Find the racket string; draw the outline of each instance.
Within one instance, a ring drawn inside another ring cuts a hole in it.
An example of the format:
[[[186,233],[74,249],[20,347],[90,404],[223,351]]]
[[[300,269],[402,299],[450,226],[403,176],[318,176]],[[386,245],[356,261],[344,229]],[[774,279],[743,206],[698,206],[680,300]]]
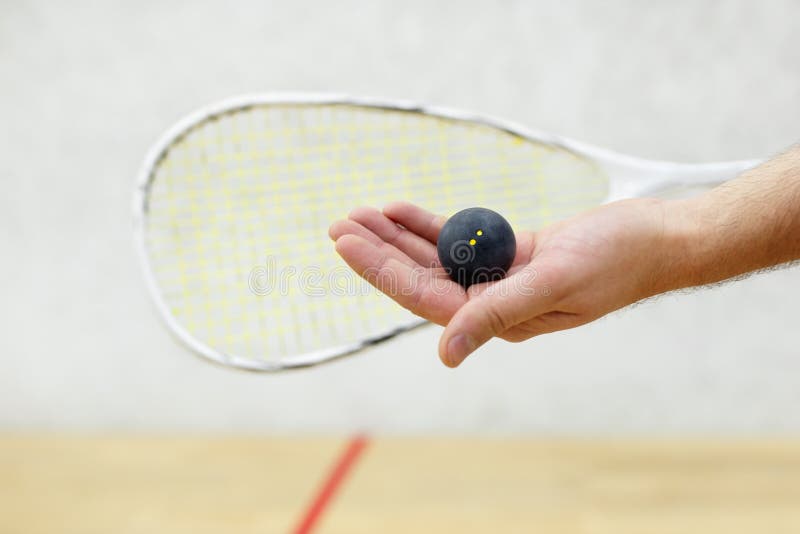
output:
[[[605,196],[608,181],[590,163],[555,147],[533,143],[491,127],[418,114],[338,105],[263,105],[205,121],[172,145],[155,171],[150,189],[147,243],[153,269],[169,309],[201,341],[224,352],[263,361],[358,341],[371,335],[379,335],[410,319],[409,313],[384,296],[354,285],[339,295],[331,275],[337,267],[350,274],[327,241],[327,226],[356,204],[382,205],[390,200],[407,199],[446,215],[466,206],[486,205],[507,214],[517,228],[534,228],[594,204]],[[298,280],[263,294],[254,294],[250,276],[264,266],[275,277],[316,269],[324,275],[311,289]]]

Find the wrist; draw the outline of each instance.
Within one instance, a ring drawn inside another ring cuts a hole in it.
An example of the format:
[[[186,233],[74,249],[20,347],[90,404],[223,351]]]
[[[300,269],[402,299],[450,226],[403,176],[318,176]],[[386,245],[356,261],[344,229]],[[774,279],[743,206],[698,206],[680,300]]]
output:
[[[662,206],[663,225],[662,258],[662,271],[663,275],[656,293],[660,293],[708,283],[706,276],[707,271],[703,265],[706,250],[711,239],[703,229],[702,206],[697,198],[681,199],[682,200],[663,201]]]

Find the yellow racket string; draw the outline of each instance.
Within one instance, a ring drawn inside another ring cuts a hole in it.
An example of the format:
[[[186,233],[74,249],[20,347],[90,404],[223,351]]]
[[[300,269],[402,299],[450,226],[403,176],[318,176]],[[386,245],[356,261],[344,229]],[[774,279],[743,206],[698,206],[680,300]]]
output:
[[[327,227],[357,205],[380,206],[397,199],[413,201],[434,212],[449,214],[469,206],[485,206],[504,214],[516,229],[536,229],[601,202],[607,194],[607,178],[590,162],[560,148],[530,141],[491,126],[416,113],[347,105],[257,105],[209,119],[190,130],[169,147],[154,170],[149,190],[146,244],[157,283],[172,314],[199,341],[223,353],[261,360],[271,360],[352,343],[379,334],[410,320],[410,314],[354,276],[335,253],[327,235]]]

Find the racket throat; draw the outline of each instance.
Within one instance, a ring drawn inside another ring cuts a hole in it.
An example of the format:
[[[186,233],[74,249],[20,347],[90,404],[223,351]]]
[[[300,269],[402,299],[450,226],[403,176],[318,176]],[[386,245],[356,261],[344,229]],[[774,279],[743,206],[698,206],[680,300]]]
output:
[[[696,164],[689,164],[662,162],[652,162],[647,165],[637,166],[630,166],[608,169],[609,174],[612,178],[609,184],[609,195],[608,202],[629,198],[655,196],[673,196],[668,193],[681,190],[687,191],[712,188],[739,175],[743,172],[761,163],[755,160]]]

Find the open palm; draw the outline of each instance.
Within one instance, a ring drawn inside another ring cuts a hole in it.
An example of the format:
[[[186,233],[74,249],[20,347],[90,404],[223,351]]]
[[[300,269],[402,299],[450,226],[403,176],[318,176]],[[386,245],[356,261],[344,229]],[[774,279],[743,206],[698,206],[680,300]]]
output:
[[[511,341],[521,341],[537,335],[578,326],[655,293],[658,282],[660,239],[664,232],[658,200],[633,200],[604,206],[536,232],[516,232],[517,252],[507,277],[500,281],[473,285],[467,290],[449,279],[437,258],[436,240],[446,219],[406,202],[391,203],[381,211],[365,207],[355,208],[347,219],[335,222],[328,231],[336,243],[336,250],[353,269],[380,290],[417,315],[446,327],[439,345],[440,356],[445,364],[455,366],[480,345],[495,336]]]

